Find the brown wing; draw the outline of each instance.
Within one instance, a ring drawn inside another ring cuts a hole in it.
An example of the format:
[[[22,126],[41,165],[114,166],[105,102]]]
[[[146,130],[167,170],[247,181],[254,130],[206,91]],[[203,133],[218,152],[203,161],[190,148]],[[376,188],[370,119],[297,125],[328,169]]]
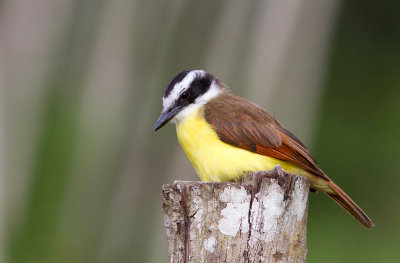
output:
[[[369,229],[373,227],[374,223],[350,197],[331,180],[326,175],[319,167],[304,145],[291,133],[283,128],[274,118],[265,111],[256,105],[242,98],[233,95],[227,92],[208,102],[205,107],[204,114],[206,120],[216,131],[220,139],[226,143],[253,152],[264,155],[273,157],[293,164],[309,172],[326,180],[328,185],[333,192],[327,192],[328,195],[354,217],[364,226]]]
[[[264,155],[273,157],[290,163],[302,168],[313,174],[328,180],[330,179],[324,174],[306,148],[293,134],[286,130],[270,115],[267,112],[256,105],[242,98],[227,93],[219,96],[218,98],[207,103],[204,112],[206,121],[214,127],[220,139],[226,143],[253,152]]]

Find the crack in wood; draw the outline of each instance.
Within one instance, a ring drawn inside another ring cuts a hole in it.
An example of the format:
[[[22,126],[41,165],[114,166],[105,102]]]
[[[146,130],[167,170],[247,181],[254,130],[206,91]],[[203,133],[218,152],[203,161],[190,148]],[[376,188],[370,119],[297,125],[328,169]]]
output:
[[[176,182],[174,186],[163,186],[163,208],[169,246],[169,256],[170,262],[237,262],[241,263],[260,262],[286,263],[291,262],[305,263],[307,247],[306,248],[307,198],[301,198],[304,209],[299,209],[298,202],[292,202],[293,196],[300,194],[307,196],[309,188],[309,182],[304,178],[286,173],[281,167],[277,167],[273,170],[261,172],[251,173],[245,178],[236,183]],[[246,224],[240,224],[237,234],[233,236],[220,231],[219,223],[222,218],[224,223],[236,228],[238,213],[246,203],[248,208],[243,217],[247,216]],[[209,249],[208,240],[213,240],[213,248]],[[297,222],[299,211],[303,214]]]
[[[180,190],[181,198],[181,205],[184,212],[184,224],[185,222],[184,229],[184,249],[185,253],[184,258],[185,258],[185,262],[189,262],[190,252],[190,248],[189,244],[190,238],[190,228],[191,222],[189,219],[189,206],[188,202],[189,196],[190,186],[186,186],[183,182],[178,182],[179,186],[178,189]]]

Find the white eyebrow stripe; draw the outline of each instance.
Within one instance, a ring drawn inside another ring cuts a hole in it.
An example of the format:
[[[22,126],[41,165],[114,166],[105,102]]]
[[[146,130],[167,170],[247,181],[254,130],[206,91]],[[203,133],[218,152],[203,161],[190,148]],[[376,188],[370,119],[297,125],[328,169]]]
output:
[[[185,77],[182,81],[176,84],[170,93],[166,98],[163,98],[163,109],[164,111],[172,106],[182,93],[188,89],[193,81],[193,80],[199,76],[202,76],[206,74],[203,70],[191,70]]]

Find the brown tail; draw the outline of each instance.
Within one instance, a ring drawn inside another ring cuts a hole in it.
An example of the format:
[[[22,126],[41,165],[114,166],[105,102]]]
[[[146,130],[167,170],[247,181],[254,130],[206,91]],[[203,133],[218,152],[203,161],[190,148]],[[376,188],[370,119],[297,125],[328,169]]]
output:
[[[329,187],[337,194],[331,194],[327,193],[329,197],[330,197],[341,206],[350,214],[361,223],[364,227],[368,229],[372,229],[375,225],[373,222],[363,211],[342,189],[333,182],[334,181],[329,180],[328,183]]]

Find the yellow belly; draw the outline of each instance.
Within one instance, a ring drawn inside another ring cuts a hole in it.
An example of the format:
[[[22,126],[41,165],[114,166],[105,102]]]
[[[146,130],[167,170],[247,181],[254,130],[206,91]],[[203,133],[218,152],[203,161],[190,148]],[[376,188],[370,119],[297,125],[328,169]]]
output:
[[[275,165],[280,164],[286,171],[308,177],[310,176],[307,172],[300,168],[278,159],[253,153],[230,145],[223,142],[219,139],[216,133],[203,117],[201,108],[176,125],[178,139],[183,149],[196,171],[202,181],[234,181],[243,176],[245,172],[254,171],[263,171],[273,169]]]

